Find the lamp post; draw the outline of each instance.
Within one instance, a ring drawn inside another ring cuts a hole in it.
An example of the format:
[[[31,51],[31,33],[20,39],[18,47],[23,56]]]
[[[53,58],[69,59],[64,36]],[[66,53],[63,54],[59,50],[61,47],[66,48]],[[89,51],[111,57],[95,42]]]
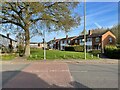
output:
[[[43,40],[44,46],[44,60],[46,60],[46,49],[45,38],[45,29],[43,32],[44,36]]]
[[[84,0],[84,57],[86,61],[86,0]]]

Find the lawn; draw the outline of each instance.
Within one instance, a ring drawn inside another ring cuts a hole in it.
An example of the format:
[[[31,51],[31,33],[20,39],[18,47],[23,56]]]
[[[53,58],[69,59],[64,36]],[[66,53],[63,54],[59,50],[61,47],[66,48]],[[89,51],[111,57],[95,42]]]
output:
[[[66,51],[52,50],[46,50],[46,56],[47,60],[54,60],[55,59],[57,60],[60,59],[58,60],[62,59],[60,60],[65,59],[84,59],[84,52],[78,52]],[[43,50],[41,49],[31,49],[31,55],[26,59],[31,60],[43,60],[44,56],[43,54]],[[98,59],[98,58],[94,56],[93,58],[92,58],[90,53],[85,54],[87,55],[87,59]]]
[[[17,56],[14,54],[4,54],[6,55],[2,55],[1,59],[5,61],[6,60],[7,61],[8,60],[12,60]]]

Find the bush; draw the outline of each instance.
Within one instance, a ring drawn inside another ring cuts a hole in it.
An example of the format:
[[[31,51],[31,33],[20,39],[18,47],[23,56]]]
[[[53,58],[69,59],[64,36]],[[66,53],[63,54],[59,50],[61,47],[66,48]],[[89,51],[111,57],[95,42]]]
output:
[[[79,46],[69,46],[65,47],[65,51],[74,51],[79,52],[83,52],[84,50],[83,46],[77,45]]]
[[[119,56],[120,52],[120,48],[115,47],[117,46],[107,45],[104,50],[106,52],[104,52],[107,57],[116,59],[120,59],[120,54]]]
[[[8,51],[9,50],[5,47],[1,47],[1,53],[7,53]]]
[[[24,46],[22,45],[17,46],[18,49],[17,52],[19,52],[19,56],[22,57],[24,54]]]
[[[92,54],[95,56],[96,56],[101,53],[101,50],[93,50],[91,51],[88,52]]]

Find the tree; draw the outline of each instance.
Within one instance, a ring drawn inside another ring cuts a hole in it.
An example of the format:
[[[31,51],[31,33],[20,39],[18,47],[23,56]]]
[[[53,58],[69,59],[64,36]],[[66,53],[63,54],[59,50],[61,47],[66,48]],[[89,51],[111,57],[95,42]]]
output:
[[[73,12],[74,8],[79,4],[75,2],[6,2],[2,4],[2,14],[0,16],[1,20],[1,24],[4,24],[9,23],[13,25],[15,25],[19,27],[24,31],[25,35],[25,56],[29,56],[30,54],[30,38],[32,34],[35,35],[39,33],[40,34],[42,34],[41,31],[44,27],[46,27],[48,32],[62,30],[67,32],[73,27],[75,27],[79,25],[80,23],[80,18],[77,14],[73,14]]]
[[[120,25],[116,25],[114,26],[110,29],[116,37],[116,43],[119,44],[120,44]]]

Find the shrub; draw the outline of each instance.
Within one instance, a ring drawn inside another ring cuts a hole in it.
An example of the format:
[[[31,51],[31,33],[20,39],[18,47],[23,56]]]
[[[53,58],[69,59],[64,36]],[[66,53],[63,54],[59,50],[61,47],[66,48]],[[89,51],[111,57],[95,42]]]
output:
[[[116,59],[120,59],[120,54],[119,56],[120,52],[120,48],[115,47],[117,46],[108,45],[106,46],[105,47],[104,51],[106,52],[104,52],[107,57]]]
[[[67,46],[65,47],[65,51],[70,51],[83,52],[84,51],[83,46],[77,45],[79,46]]]
[[[19,56],[21,56],[21,58],[24,54],[24,46],[23,45],[19,45],[18,48]]]
[[[7,53],[8,51],[9,50],[5,47],[1,47],[1,53]]]
[[[101,50],[93,50],[91,51],[88,52],[92,54],[95,56],[96,56],[101,53]]]

